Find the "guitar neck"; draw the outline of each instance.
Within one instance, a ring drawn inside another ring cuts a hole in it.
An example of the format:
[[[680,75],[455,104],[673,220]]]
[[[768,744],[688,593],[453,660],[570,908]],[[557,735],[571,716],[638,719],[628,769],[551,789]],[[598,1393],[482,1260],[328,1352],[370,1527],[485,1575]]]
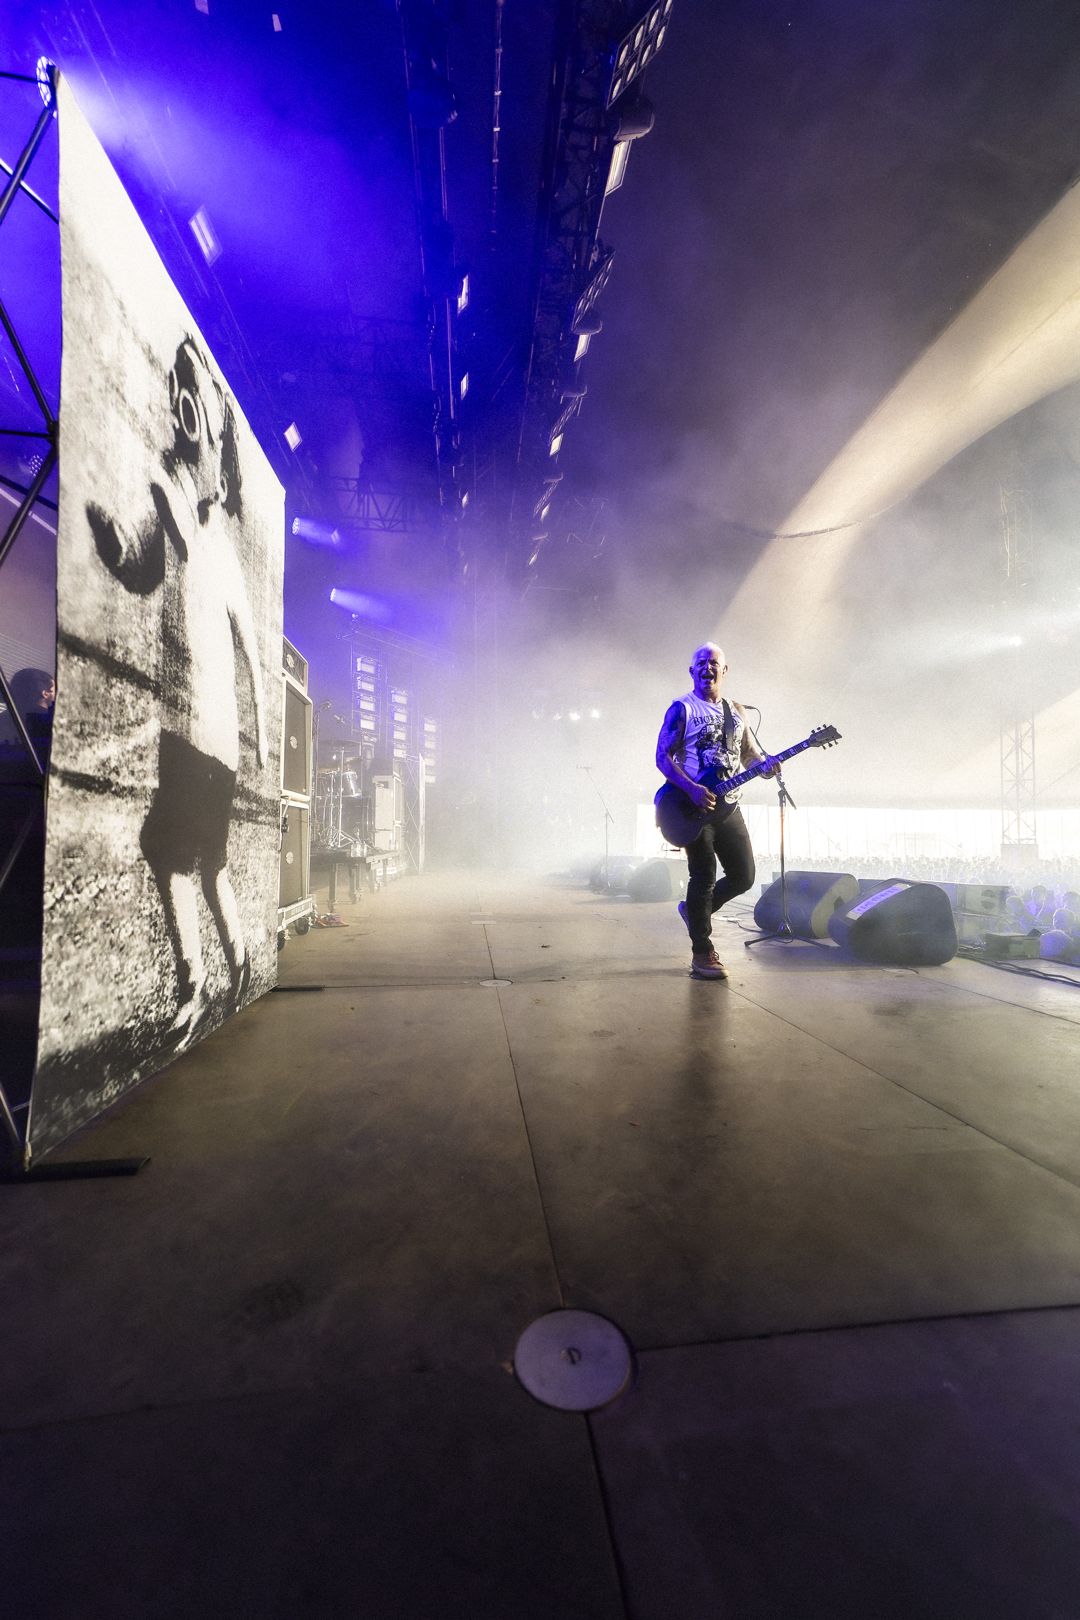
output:
[[[712,791],[718,795],[722,795],[739,787],[759,776],[773,765],[782,763],[813,745],[814,738],[807,738],[787,749],[757,762],[745,771],[731,778],[718,782]]]

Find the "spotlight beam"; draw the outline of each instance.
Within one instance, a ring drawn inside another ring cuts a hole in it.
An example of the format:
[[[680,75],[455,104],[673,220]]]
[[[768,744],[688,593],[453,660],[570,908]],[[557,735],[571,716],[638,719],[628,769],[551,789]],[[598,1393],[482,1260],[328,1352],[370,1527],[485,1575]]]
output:
[[[834,614],[828,605],[846,558],[869,522],[908,496],[962,450],[1029,405],[1080,378],[1080,186],[1068,192],[874,410],[780,526],[779,535],[808,537],[774,539],[741,587],[728,614],[751,615],[785,600],[793,604],[791,632],[821,638]]]

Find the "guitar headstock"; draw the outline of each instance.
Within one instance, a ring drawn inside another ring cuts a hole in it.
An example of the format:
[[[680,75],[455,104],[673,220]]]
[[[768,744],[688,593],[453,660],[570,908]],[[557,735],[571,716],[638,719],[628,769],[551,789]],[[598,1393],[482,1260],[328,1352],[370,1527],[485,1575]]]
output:
[[[811,732],[809,742],[812,747],[823,747],[830,746],[841,740],[841,734],[832,725],[823,725],[816,728]]]

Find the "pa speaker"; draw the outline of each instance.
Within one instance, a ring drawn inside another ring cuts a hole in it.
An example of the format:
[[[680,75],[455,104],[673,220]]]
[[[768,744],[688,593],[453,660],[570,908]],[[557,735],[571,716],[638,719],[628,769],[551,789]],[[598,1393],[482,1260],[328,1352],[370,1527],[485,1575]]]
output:
[[[307,898],[310,891],[310,833],[309,812],[306,807],[287,802],[282,804],[281,839],[279,881],[279,906],[283,907],[295,904]]]
[[[832,915],[827,929],[833,940],[861,960],[882,964],[905,965],[941,965],[955,956],[959,944],[949,898],[934,884],[892,880]]]
[[[809,871],[786,872],[786,891],[788,922],[793,934],[806,939],[827,937],[830,919],[835,911],[854,899],[858,893],[858,882],[852,874]],[[781,885],[778,879],[764,891],[755,906],[754,917],[756,925],[766,933],[777,932],[782,922]]]
[[[645,861],[632,872],[626,882],[625,888],[631,899],[638,901],[662,901],[683,897],[686,891],[687,869],[685,858],[680,855],[669,858],[659,857]]]
[[[308,688],[308,662],[299,651],[287,638],[283,638],[283,646],[282,667],[283,673],[291,677],[300,687],[302,691],[306,693]]]
[[[283,708],[281,785],[284,792],[298,796],[310,796],[311,786],[312,722],[312,701],[288,679],[283,684]]]

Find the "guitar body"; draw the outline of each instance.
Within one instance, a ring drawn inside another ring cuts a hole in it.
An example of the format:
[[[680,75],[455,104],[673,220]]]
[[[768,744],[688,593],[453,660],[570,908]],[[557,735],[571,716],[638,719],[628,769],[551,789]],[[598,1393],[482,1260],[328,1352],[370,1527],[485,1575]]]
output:
[[[716,808],[711,811],[700,809],[683,790],[670,783],[665,783],[655,796],[656,822],[666,842],[672,845],[685,848],[699,836],[707,823],[718,824],[728,817],[737,806],[719,798]],[[707,781],[707,785],[713,788],[713,783]]]
[[[743,772],[726,779],[720,777],[715,769],[707,770],[700,781],[716,795],[717,803],[713,810],[701,810],[684,791],[667,781],[655,795],[656,821],[667,843],[684,848],[693,843],[707,824],[719,825],[737,806],[725,801],[725,795],[749,781],[766,773],[805,749],[831,746],[840,740],[840,735],[833,726],[820,726],[800,742],[776,755],[757,761]]]

